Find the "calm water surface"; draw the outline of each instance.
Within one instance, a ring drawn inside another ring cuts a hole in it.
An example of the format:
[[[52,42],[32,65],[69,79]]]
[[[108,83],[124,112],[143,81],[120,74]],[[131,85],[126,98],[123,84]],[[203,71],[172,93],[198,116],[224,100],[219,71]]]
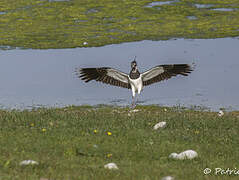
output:
[[[108,66],[116,68],[128,73],[130,70],[130,63],[136,54],[140,71],[142,72],[153,66],[161,64],[182,63],[196,63],[196,68],[194,72],[187,77],[178,76],[174,78],[144,88],[142,93],[139,98],[139,104],[155,104],[171,106],[177,105],[190,107],[191,106],[201,106],[216,110],[220,108],[226,108],[230,110],[239,110],[239,79],[239,38],[224,38],[222,39],[196,40],[187,40],[181,39],[165,41],[145,41],[129,43],[93,48],[59,49],[45,50],[0,50],[0,100],[1,108],[28,108],[42,106],[52,106],[81,105],[86,104],[95,105],[100,104],[123,105],[129,105],[131,102],[131,94],[130,90],[111,86],[100,83],[92,82],[86,84],[76,77],[74,72],[76,67],[93,67]]]

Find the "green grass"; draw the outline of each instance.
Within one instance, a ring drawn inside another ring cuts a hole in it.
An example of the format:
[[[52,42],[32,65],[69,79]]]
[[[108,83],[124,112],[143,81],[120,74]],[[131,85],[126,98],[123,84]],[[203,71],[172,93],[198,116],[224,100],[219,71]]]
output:
[[[12,47],[31,48],[40,49],[103,46],[103,45],[144,40],[164,40],[172,38],[209,38],[230,37],[239,36],[239,0],[181,0],[172,4],[160,6],[160,10],[156,7],[145,7],[154,0],[74,0],[59,2],[51,2],[47,0],[0,0],[0,44],[4,50]],[[211,10],[214,8],[223,8],[234,8],[236,11],[226,12],[222,12]],[[196,4],[213,4],[213,7],[200,9],[193,6]],[[197,19],[191,20],[186,17],[194,15]],[[89,43],[84,46],[84,42]]]
[[[29,179],[27,180],[44,178],[51,179],[82,179],[80,180],[91,179],[104,180],[109,179],[130,180],[134,179],[141,180],[157,180],[167,175],[174,176],[177,180],[208,179],[239,179],[238,175],[204,175],[203,171],[206,167],[213,169],[219,167],[225,169],[229,168],[233,169],[235,168],[239,169],[238,163],[239,155],[238,147],[239,121],[239,112],[231,112],[227,113],[222,117],[218,117],[216,112],[197,111],[177,108],[167,108],[155,106],[141,106],[137,107],[140,111],[136,113],[130,113],[128,108],[112,107],[102,107],[98,108],[83,106],[78,107],[69,107],[58,109],[40,109],[19,111],[15,110],[11,111],[0,110],[0,179]],[[199,157],[192,160],[174,160],[167,157],[173,152],[178,153],[189,149],[193,149],[198,153]],[[39,162],[39,165],[23,167],[19,165],[20,161],[30,159]],[[167,127],[158,131],[153,130],[153,126],[160,121],[167,121]],[[118,165],[119,170],[110,170],[104,169],[104,165],[112,161]],[[112,135],[106,135],[110,131]]]

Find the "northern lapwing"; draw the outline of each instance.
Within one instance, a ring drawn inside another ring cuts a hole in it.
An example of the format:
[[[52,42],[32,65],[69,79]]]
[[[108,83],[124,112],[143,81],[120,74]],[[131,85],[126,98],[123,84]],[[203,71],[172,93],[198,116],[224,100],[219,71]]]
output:
[[[131,70],[129,74],[127,74],[116,69],[110,67],[88,68],[81,68],[76,70],[77,72],[78,77],[87,83],[88,82],[92,80],[98,81],[115,86],[117,86],[130,89],[132,90],[132,97],[133,99],[132,106],[135,107],[135,94],[137,91],[139,95],[143,88],[143,87],[164,80],[166,80],[174,76],[179,75],[188,76],[189,73],[193,70],[191,66],[187,64],[175,64],[159,65],[152,68],[145,72],[141,73],[139,71],[137,65],[137,61],[136,63],[135,58],[131,63]]]

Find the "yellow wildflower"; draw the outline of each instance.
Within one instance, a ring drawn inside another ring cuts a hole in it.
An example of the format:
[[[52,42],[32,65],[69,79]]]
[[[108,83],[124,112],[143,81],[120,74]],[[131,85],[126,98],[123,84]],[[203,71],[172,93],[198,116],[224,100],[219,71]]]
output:
[[[94,134],[98,133],[98,130],[95,129],[93,132],[94,132]]]
[[[107,135],[110,136],[113,134],[111,132],[107,132]]]
[[[42,128],[42,132],[46,132],[46,128]]]
[[[111,158],[112,156],[112,154],[107,154],[107,158]]]

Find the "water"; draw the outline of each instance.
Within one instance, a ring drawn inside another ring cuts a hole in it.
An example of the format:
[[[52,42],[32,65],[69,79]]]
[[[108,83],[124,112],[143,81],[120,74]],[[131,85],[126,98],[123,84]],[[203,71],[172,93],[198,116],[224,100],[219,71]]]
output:
[[[88,104],[93,105],[101,104],[122,105],[129,105],[131,102],[131,94],[130,90],[111,86],[95,82],[85,83],[76,77],[74,70],[78,67],[94,67],[107,66],[116,68],[124,72],[129,72],[130,68],[130,62],[136,54],[140,71],[142,72],[153,66],[161,64],[182,63],[196,63],[196,68],[194,72],[187,77],[178,76],[162,82],[144,88],[143,92],[139,97],[140,104],[155,104],[171,106],[179,105],[188,107],[196,105],[208,107],[213,110],[217,110],[224,107],[230,110],[239,110],[239,84],[237,79],[239,76],[239,53],[238,49],[239,45],[239,38],[223,38],[221,39],[195,40],[186,40],[182,39],[165,41],[145,41],[119,44],[93,48],[56,49],[46,50],[20,50],[20,49],[0,51],[0,100],[1,108],[28,108],[42,106],[59,106]]]
[[[195,16],[188,16],[186,17],[190,20],[196,20],[199,19]]]
[[[174,3],[179,1],[174,0],[176,1],[157,1],[149,3],[147,6],[144,7],[151,7],[165,5],[173,4]]]
[[[200,8],[209,8],[214,6],[211,4],[195,4],[195,7]]]
[[[236,10],[237,9],[229,8],[216,8],[211,10],[218,11],[223,11],[227,12]]]

